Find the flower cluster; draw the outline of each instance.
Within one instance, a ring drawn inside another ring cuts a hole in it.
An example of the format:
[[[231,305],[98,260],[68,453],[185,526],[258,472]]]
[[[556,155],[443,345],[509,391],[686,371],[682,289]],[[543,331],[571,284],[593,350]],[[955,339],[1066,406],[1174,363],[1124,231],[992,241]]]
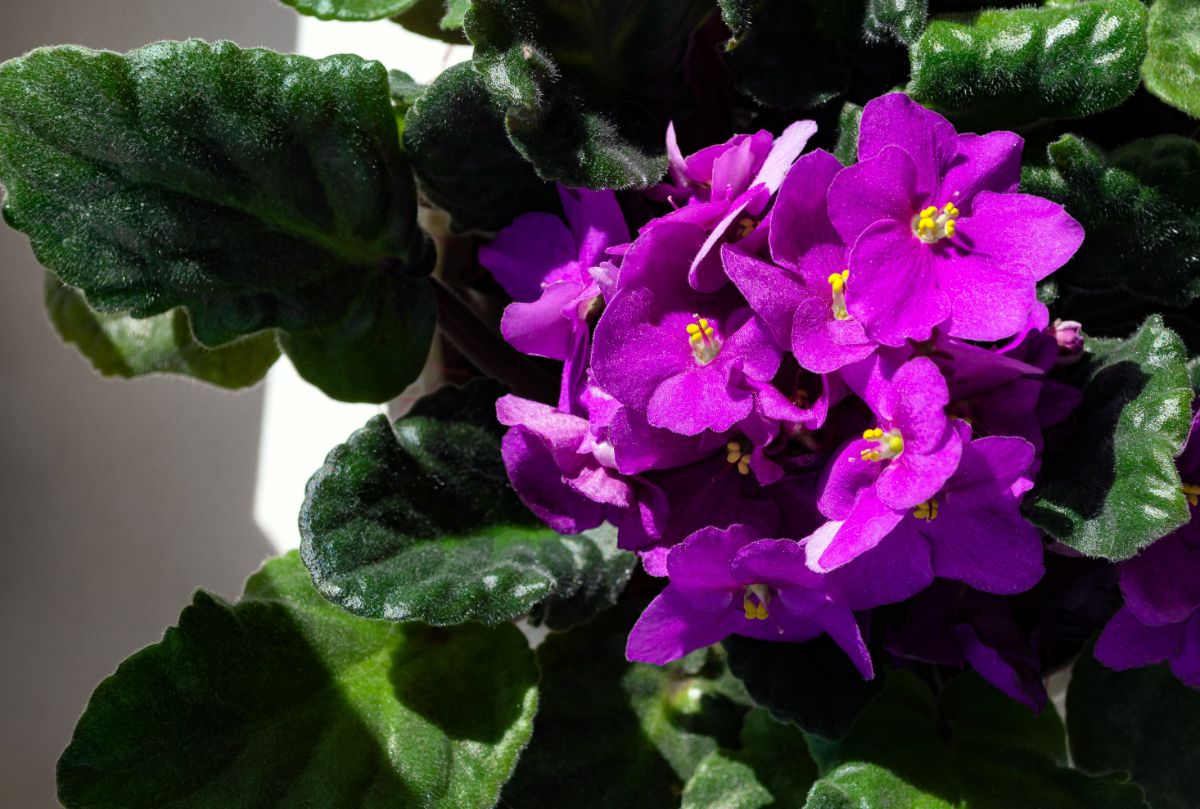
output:
[[[578,533],[607,520],[618,526],[620,546],[639,552],[646,571],[668,582],[634,627],[628,642],[629,659],[662,664],[733,634],[769,640],[802,641],[827,632],[868,678],[874,675],[865,617],[876,607],[913,599],[912,620],[885,643],[896,656],[973,666],[993,684],[1036,708],[1046,700],[1027,646],[1005,621],[1006,597],[1029,590],[1043,577],[1045,546],[1019,508],[1040,466],[1044,431],[1068,417],[1081,395],[1048,375],[1082,353],[1079,323],[1050,323],[1036,284],[1069,260],[1084,239],[1081,226],[1056,203],[1018,192],[1023,141],[1013,133],[959,134],[949,122],[898,93],[872,101],[863,111],[856,164],[846,167],[821,149],[802,153],[816,126],[798,121],[776,138],[763,131],[684,156],[668,132],[669,179],[645,197],[666,212],[642,224],[633,239],[614,193],[560,189],[566,222],[548,214],[525,214],[480,251],[481,262],[513,297],[501,328],[519,350],[565,363],[556,406],[507,396],[497,404],[509,477],[527,505],[557,531]],[[1200,533],[1182,533],[1121,571],[1127,604],[1101,640],[1102,658],[1172,659],[1184,676],[1200,677],[1200,569],[1163,593],[1161,572],[1200,546]],[[930,632],[949,587],[958,604],[977,601],[979,619]],[[1132,650],[1120,637],[1147,625],[1154,639]]]

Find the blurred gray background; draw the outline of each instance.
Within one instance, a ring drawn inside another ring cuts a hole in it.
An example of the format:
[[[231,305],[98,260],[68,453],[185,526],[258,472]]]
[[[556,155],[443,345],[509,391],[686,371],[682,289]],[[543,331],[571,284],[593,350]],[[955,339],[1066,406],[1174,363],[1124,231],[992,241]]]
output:
[[[263,389],[233,394],[179,379],[103,380],[74,349],[61,345],[42,312],[42,274],[23,235],[0,226],[0,572],[0,808],[15,809],[55,808],[54,766],[93,687],[133,650],[157,640],[200,585],[231,599],[243,581],[273,550],[252,519]],[[123,51],[159,39],[231,39],[241,44],[293,50],[297,16],[275,0],[55,0],[34,4],[0,0],[0,61],[43,45],[71,43]]]

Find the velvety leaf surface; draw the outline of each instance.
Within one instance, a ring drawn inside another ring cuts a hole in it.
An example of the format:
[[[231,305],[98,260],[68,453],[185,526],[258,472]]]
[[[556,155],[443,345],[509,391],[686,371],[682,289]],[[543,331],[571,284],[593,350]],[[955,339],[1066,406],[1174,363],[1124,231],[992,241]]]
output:
[[[1037,485],[1026,502],[1028,518],[1052,536],[1087,555],[1122,560],[1189,521],[1189,511],[1174,462],[1187,435],[1191,419],[1192,390],[1186,365],[1187,355],[1181,339],[1154,315],[1136,333],[1124,340],[1087,340],[1087,358],[1077,366],[1073,382],[1082,386],[1084,399],[1078,409],[1072,437],[1048,455]]]
[[[768,642],[734,635],[723,641],[732,674],[740,679],[755,702],[767,709],[780,721],[793,722],[806,732],[827,738],[839,738],[845,735],[856,718],[866,705],[879,694],[883,686],[882,680],[865,681],[843,652],[826,635],[802,644]]]
[[[511,781],[505,786],[499,806],[515,808],[566,807],[573,809],[657,809],[678,804],[680,792],[701,761],[720,746],[735,746],[745,708],[743,695],[725,670],[718,649],[701,650],[665,667],[627,662],[624,652],[626,636],[638,612],[636,605],[623,604],[584,626],[549,637],[536,651],[541,673],[541,706],[535,721],[534,739],[524,753]]]
[[[686,786],[682,799],[682,809],[756,809],[769,806],[775,809],[801,809],[816,775],[816,769],[808,752],[803,733],[796,726],[775,721],[764,709],[757,708],[747,714],[742,731],[740,749],[735,751],[721,749],[712,753],[701,762]]]
[[[1056,3],[1046,7],[1009,10],[985,10],[974,16],[931,20],[911,51],[911,79],[907,90],[917,101],[956,115],[964,128],[973,129],[1009,127],[1043,118],[1070,118],[1090,115],[1115,106],[1131,95],[1140,83],[1139,69],[1145,54],[1146,9],[1139,0],[1092,0],[1079,3]]]
[[[890,671],[884,693],[865,710],[847,738],[837,743],[810,737],[810,749],[822,772],[830,775],[849,764],[870,764],[885,769],[924,797],[916,806],[939,808],[947,804],[962,809],[1009,809],[1036,806],[1040,809],[1146,809],[1139,788],[1116,777],[1095,778],[1066,767],[1066,744],[1062,724],[1051,705],[1038,715],[1002,694],[973,673],[959,676],[947,683],[939,698],[909,671]],[[885,802],[906,791],[896,781],[876,772],[858,774],[842,769],[837,776],[838,790],[823,788],[819,780],[810,807],[832,807],[846,804],[833,801],[834,796],[852,786],[861,806],[874,807],[909,806]]]
[[[1048,147],[1048,165],[1025,167],[1021,190],[1061,202],[1083,225],[1088,236],[1074,258],[1053,276],[1058,285],[1090,292],[1114,291],[1124,300],[1147,299],[1156,304],[1175,307],[1185,305],[1200,296],[1200,143],[1179,136],[1161,136],[1128,144],[1107,155],[1082,139],[1067,134]],[[1084,309],[1067,314],[1090,323],[1089,311]]]
[[[0,66],[0,177],[6,189],[4,216],[11,225],[27,233],[37,258],[70,286],[81,289],[95,311],[145,318],[185,306],[197,342],[211,348],[274,327],[301,374],[337,399],[383,401],[392,398],[417,376],[428,350],[433,320],[431,292],[423,278],[433,256],[416,224],[416,199],[410,172],[401,155],[383,66],[347,55],[320,60],[192,41],[158,43],[123,55],[69,47],[38,50]]]
[[[1150,7],[1147,31],[1148,53],[1142,68],[1143,80],[1150,91],[1168,103],[1196,117],[1200,117],[1200,5],[1192,0],[1156,0]]]
[[[739,89],[763,105],[789,109],[808,109],[845,95],[860,103],[906,81],[908,64],[903,49],[891,45],[899,20],[893,13],[895,4],[886,0],[861,2],[842,0],[720,0],[723,17],[733,36],[725,43],[726,61]],[[902,24],[911,31],[915,20]],[[883,16],[877,19],[871,17],[876,10]]]
[[[559,629],[614,603],[628,579],[635,557],[616,548],[614,532],[602,531],[564,538],[544,526],[527,510],[510,487],[500,453],[501,426],[496,422],[494,404],[504,390],[492,382],[476,382],[463,389],[447,387],[419,401],[407,415],[393,424],[379,415],[333,451],[310,481],[300,519],[301,553],[323,595],[356,615],[397,621],[418,620],[441,626],[473,621],[498,624],[537,609],[534,618]]]
[[[381,19],[401,13],[413,7],[420,0],[282,0],[285,4],[294,8],[300,13],[326,20],[357,21],[365,21]]]
[[[58,281],[51,273],[46,273],[45,305],[54,328],[65,342],[74,344],[100,374],[128,378],[163,373],[186,375],[218,386],[235,389],[251,386],[260,381],[280,356],[274,332],[262,332],[215,349],[207,349],[194,340],[186,310],[178,309],[141,320],[125,315],[100,314],[91,310],[82,294]]]
[[[537,671],[525,638],[512,626],[487,628],[476,625],[446,630],[360,619],[326,602],[316,591],[295,552],[270,562],[247,583],[245,595],[235,606],[201,590],[161,641],[133,655],[96,689],[58,766],[59,798],[68,809],[228,809],[234,807],[438,808],[491,807],[530,737],[537,700]]]
[[[865,24],[865,29],[868,34],[875,37],[889,37],[905,44],[911,44],[916,41],[924,30],[928,16],[928,0],[867,0]]]
[[[388,74],[389,92],[398,127],[398,132],[402,136],[405,128],[407,115],[418,98],[424,93],[426,86],[417,82],[407,73],[397,70],[390,70]]]
[[[1122,672],[1112,671],[1095,660],[1089,648],[1076,661],[1067,695],[1068,736],[1073,760],[1083,770],[1098,772],[1126,771],[1145,790],[1148,802],[1153,809],[1193,809],[1200,794],[1200,734],[1200,692],[1181,684],[1164,664]]]
[[[955,805],[918,789],[885,768],[870,763],[854,762],[839,766],[815,784],[808,797],[803,809],[912,809],[956,809]]]
[[[435,204],[449,212],[457,229],[495,231],[511,223],[520,214],[532,210],[553,211],[559,206],[554,186],[541,180],[532,167],[513,147],[505,132],[502,119],[493,106],[483,81],[469,62],[448,68],[435,80],[408,113],[403,142],[425,195]]]
[[[441,40],[451,44],[469,44],[462,30],[462,19],[466,9],[469,5],[469,0],[455,0],[451,2],[444,0],[418,0],[406,10],[394,16],[392,20],[407,29],[423,36]]]
[[[666,170],[665,135],[668,122],[691,102],[683,74],[683,61],[692,34],[713,10],[706,0],[578,0],[568,3],[551,0],[474,0],[465,18],[465,32],[475,47],[474,63],[503,119],[506,131],[519,152],[531,161],[541,178],[595,188],[625,188],[655,183]]]
[[[839,115],[838,124],[838,136],[833,153],[842,164],[848,166],[857,162],[859,132],[863,108],[855,104],[845,103]]]

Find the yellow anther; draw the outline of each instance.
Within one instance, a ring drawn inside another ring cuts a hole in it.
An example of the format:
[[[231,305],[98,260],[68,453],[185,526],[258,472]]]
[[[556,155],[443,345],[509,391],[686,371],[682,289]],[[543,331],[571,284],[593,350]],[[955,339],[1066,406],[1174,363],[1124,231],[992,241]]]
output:
[[[918,230],[931,231],[936,227],[935,219],[925,217],[920,219],[918,226]]]
[[[715,334],[715,330],[710,324],[709,319],[701,317],[697,314],[692,314],[693,322],[688,323],[685,327],[693,353],[697,361],[702,365],[712,361],[720,351],[721,343]]]
[[[955,219],[950,219],[945,222],[944,228],[946,237],[950,237],[954,235],[956,224]]]
[[[841,273],[833,273],[828,277],[828,281],[834,292],[840,292],[844,289],[845,283],[845,279]]]
[[[915,236],[925,243],[931,244],[954,235],[956,227],[955,217],[959,216],[959,209],[951,202],[947,202],[940,210],[935,206],[929,206],[919,212],[913,219],[912,227]]]
[[[744,217],[738,221],[738,236],[743,239],[750,235],[756,227],[758,223],[752,218],[748,217]]]
[[[745,587],[743,602],[744,615],[749,620],[765,620],[769,615],[768,605],[770,600],[770,592],[768,586],[764,584],[752,584]]]
[[[903,452],[904,444],[902,435],[898,430],[893,429],[886,432],[881,428],[872,428],[864,431],[862,435],[864,440],[876,442],[874,446],[860,450],[860,458],[869,461],[880,461],[895,458]]]
[[[939,509],[939,501],[935,498],[930,499],[918,504],[912,514],[916,518],[931,522],[937,518]]]
[[[947,202],[942,210],[951,217],[956,217],[959,215],[959,211],[956,207],[952,202]]]
[[[929,206],[920,212],[920,217],[923,219],[931,219],[938,213],[938,209],[934,206]]]
[[[1200,505],[1200,485],[1187,483],[1183,483],[1182,489],[1185,494],[1190,505],[1195,506]]]
[[[827,279],[832,289],[832,312],[835,319],[840,320],[849,320],[849,314],[846,306],[845,291],[850,270],[846,269],[838,273],[832,273]]]
[[[739,441],[731,441],[726,444],[727,453],[726,457],[727,463],[736,465],[740,475],[748,475],[750,470],[751,457],[749,453]]]

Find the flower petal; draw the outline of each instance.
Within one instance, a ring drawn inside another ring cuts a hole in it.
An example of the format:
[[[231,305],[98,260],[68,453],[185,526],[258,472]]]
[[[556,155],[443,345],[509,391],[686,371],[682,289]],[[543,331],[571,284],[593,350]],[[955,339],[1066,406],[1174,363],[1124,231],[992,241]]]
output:
[[[922,201],[937,189],[939,180],[959,151],[958,136],[954,128],[944,117],[921,106],[902,93],[891,93],[868,102],[864,108],[859,130],[858,153],[860,161],[869,160],[891,146],[899,147],[912,157],[916,174],[913,187]]]
[[[480,262],[515,301],[533,301],[540,296],[543,282],[553,276],[561,275],[565,269],[577,261],[577,248],[571,233],[561,219],[551,214],[539,212],[521,214],[510,226],[499,231],[491,242],[479,249],[478,257]]]
[[[949,316],[951,309],[950,301],[939,285],[933,266],[933,246],[922,243],[913,233],[910,223],[889,220],[877,222],[866,229],[854,244],[849,257],[850,279],[847,289],[847,305],[850,316],[862,324],[868,336],[888,346],[902,346],[908,338],[920,341],[929,339],[933,329]]]
[[[852,245],[869,226],[882,220],[905,224],[911,237],[910,220],[919,207],[922,197],[916,192],[917,168],[909,154],[897,146],[889,146],[871,158],[844,169],[833,180],[828,191],[828,211],[831,222],[845,245]]]
[[[739,611],[741,604],[735,605],[733,592],[727,591],[681,592],[674,584],[669,586],[649,605],[632,628],[627,642],[626,657],[631,661],[663,665],[684,656],[692,651],[717,643],[732,633],[744,617]]]

